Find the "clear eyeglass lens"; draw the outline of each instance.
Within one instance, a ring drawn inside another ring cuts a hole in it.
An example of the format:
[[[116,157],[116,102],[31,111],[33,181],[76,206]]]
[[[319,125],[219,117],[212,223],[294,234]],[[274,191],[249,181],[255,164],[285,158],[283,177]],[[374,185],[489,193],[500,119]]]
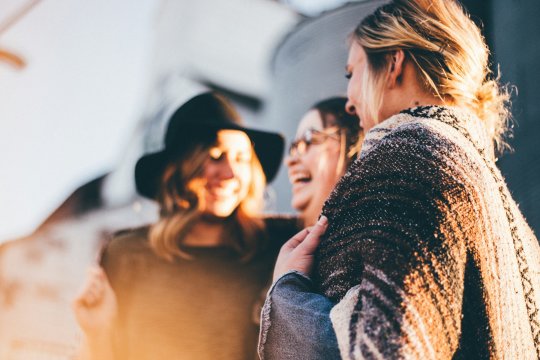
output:
[[[339,136],[339,129],[329,132],[320,131],[313,129],[307,129],[303,135],[298,139],[292,142],[289,149],[289,153],[291,156],[300,155],[304,155],[308,149],[311,144],[321,144],[329,138],[333,138],[335,134]]]

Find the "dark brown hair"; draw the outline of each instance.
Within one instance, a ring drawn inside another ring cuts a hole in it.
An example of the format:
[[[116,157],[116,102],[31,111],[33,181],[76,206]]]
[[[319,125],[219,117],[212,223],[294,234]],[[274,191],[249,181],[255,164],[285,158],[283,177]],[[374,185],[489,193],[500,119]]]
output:
[[[346,169],[357,156],[360,150],[364,135],[363,129],[360,127],[359,119],[356,115],[352,115],[347,112],[345,107],[348,99],[344,97],[332,97],[318,102],[311,107],[312,110],[318,111],[322,121],[323,127],[327,128],[335,126],[341,130],[340,133],[344,138],[342,152],[342,156]]]

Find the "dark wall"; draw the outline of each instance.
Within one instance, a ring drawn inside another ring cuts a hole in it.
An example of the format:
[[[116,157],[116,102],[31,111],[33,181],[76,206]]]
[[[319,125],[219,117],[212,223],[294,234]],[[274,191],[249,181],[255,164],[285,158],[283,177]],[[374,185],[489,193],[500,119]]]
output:
[[[486,38],[492,50],[492,61],[494,69],[500,68],[502,82],[515,86],[517,90],[513,97],[512,109],[515,123],[514,137],[510,142],[515,151],[503,155],[498,163],[506,178],[511,191],[528,221],[538,236],[540,234],[540,147],[538,139],[540,139],[540,93],[538,87],[540,83],[540,0],[471,0],[463,2],[471,13],[473,19],[483,21]]]

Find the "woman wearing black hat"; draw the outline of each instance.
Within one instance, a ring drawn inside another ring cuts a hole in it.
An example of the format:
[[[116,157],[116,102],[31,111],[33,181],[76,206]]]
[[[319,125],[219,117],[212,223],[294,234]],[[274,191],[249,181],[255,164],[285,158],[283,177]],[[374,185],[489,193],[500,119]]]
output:
[[[257,325],[258,312],[256,306],[260,294],[269,279],[279,248],[297,229],[295,221],[290,219],[262,219],[260,215],[264,183],[273,179],[279,167],[283,150],[283,138],[276,134],[248,129],[242,126],[234,109],[221,97],[213,93],[206,93],[193,98],[179,108],[170,119],[163,151],[144,156],[137,163],[135,174],[137,189],[144,196],[155,199],[160,207],[160,219],[151,226],[123,232],[114,237],[105,250],[100,269],[91,270],[88,282],[74,303],[75,316],[85,333],[87,355],[92,359],[248,359],[256,357]]]

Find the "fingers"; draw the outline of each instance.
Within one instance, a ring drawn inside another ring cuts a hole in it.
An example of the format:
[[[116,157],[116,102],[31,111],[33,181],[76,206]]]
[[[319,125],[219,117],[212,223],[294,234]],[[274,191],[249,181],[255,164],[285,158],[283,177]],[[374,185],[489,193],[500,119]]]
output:
[[[81,290],[77,296],[74,301],[74,306],[78,306],[91,307],[95,306],[100,303],[109,287],[108,281],[104,272],[101,268],[97,267],[93,267],[88,270],[88,274],[87,279]]]
[[[309,233],[305,238],[298,246],[298,250],[305,254],[310,255],[314,253],[316,249],[320,242],[321,237],[325,232],[327,228],[328,224],[328,220],[326,216],[322,215],[315,225],[314,225]]]
[[[326,230],[328,225],[328,219],[322,215],[318,222],[312,227],[303,230],[291,238],[288,242],[284,244],[277,259],[274,270],[273,281],[276,281],[285,273],[292,270],[298,271],[304,274],[309,275],[313,266],[314,256],[313,256],[322,236]]]
[[[309,233],[309,228],[306,228],[301,231],[295,235],[284,244],[282,248],[286,250],[292,250],[296,248],[299,244],[301,244]]]

